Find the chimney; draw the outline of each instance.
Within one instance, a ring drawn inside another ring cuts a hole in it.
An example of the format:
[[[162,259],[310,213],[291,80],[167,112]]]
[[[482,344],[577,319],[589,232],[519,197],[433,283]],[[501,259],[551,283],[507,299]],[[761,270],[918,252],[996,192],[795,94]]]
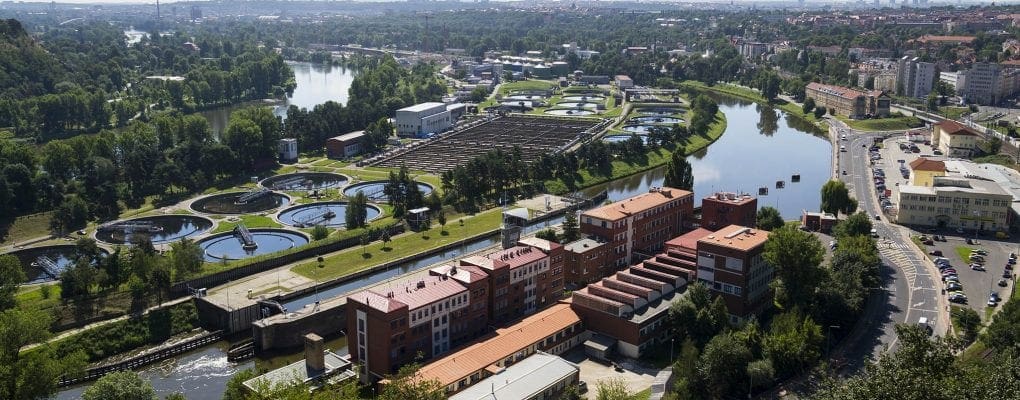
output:
[[[304,336],[305,359],[306,367],[309,371],[317,371],[321,372],[325,370],[324,353],[324,345],[323,338],[314,333],[309,333]]]

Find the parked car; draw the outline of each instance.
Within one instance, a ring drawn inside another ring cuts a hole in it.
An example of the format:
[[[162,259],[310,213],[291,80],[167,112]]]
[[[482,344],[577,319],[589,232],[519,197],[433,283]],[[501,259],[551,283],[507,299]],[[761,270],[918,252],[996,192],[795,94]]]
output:
[[[879,214],[874,214],[874,219],[877,220],[881,220],[881,215]]]
[[[973,249],[971,252],[972,255],[975,254],[982,256],[986,256],[988,254],[986,250],[980,249]]]
[[[923,241],[922,242],[922,243],[929,246],[934,245],[934,241],[932,239],[928,239]]]
[[[929,252],[930,255],[938,256],[942,256],[943,254],[941,250],[937,250],[937,249]]]
[[[991,299],[997,302],[1001,301],[1001,299],[998,293],[993,291],[993,292],[990,293],[990,299]]]
[[[958,276],[954,275],[949,275],[944,278],[944,282],[948,284],[949,283],[954,283],[952,282],[959,283],[959,279]]]
[[[961,293],[955,293],[949,295],[948,300],[955,303],[963,304],[967,303],[967,296]]]
[[[1011,270],[1007,270],[1003,272],[1002,277],[1002,278],[1009,279],[1012,277],[1012,272]]]
[[[1007,280],[1005,279],[1000,279],[997,284],[1001,287],[1006,287],[1007,285]]]
[[[969,257],[970,262],[971,261],[978,262],[984,262],[984,257],[975,254],[971,254]]]
[[[1005,270],[1009,271],[1013,269],[1013,265],[1008,263],[1004,266]]]
[[[982,266],[979,264],[972,264],[971,267],[972,270],[981,271],[986,271],[986,269]]]

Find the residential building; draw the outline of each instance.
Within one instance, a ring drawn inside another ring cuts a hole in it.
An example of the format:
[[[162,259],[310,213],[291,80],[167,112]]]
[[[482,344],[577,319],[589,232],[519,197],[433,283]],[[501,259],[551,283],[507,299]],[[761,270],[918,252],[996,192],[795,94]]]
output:
[[[365,137],[364,131],[356,131],[327,139],[325,147],[326,147],[327,157],[340,159],[352,157],[361,152],[361,144]]]
[[[733,224],[745,226],[755,226],[757,213],[757,199],[746,193],[718,192],[703,199],[701,210],[701,227],[714,230]]]
[[[758,59],[767,52],[768,48],[767,43],[755,42],[743,42],[738,46],[738,50],[741,56],[750,60],[756,60]]]
[[[539,351],[528,357],[499,371],[497,375],[490,376],[460,392],[449,397],[450,400],[475,400],[518,399],[539,400],[558,399],[560,394],[568,387],[579,384],[579,366],[559,357]]]
[[[910,177],[910,185],[917,186],[933,186],[934,177],[946,175],[946,168],[944,162],[924,157],[919,157],[908,164],[911,172]]]
[[[904,56],[898,61],[897,78],[898,82],[902,84],[902,91],[898,90],[896,91],[905,96],[917,98],[923,98],[928,96],[932,89],[935,78],[935,63],[923,62],[917,57]]]
[[[813,98],[817,106],[835,109],[837,113],[856,119],[872,117],[884,117],[889,115],[890,98],[881,91],[875,91],[865,92],[843,87],[812,82],[806,86],[806,97]]]
[[[965,74],[961,75],[960,73],[956,72],[940,72],[939,79],[947,85],[953,88],[956,93],[961,93],[965,85]]]
[[[936,226],[966,228],[974,228],[984,230],[1004,230],[1008,228],[1013,196],[1002,189],[998,183],[977,179],[961,177],[940,176],[933,179],[933,186],[900,185],[899,190],[898,208],[896,219],[898,223],[906,225]]]
[[[826,233],[831,232],[832,229],[838,221],[838,218],[834,215],[822,212],[810,212],[806,211],[802,211],[801,226],[808,230]]]
[[[418,373],[421,380],[436,380],[450,394],[459,392],[540,351],[550,354],[558,355],[583,343],[590,335],[584,327],[579,313],[575,312],[569,304],[561,303],[552,306],[505,328],[495,330],[495,335],[422,366]]]
[[[768,231],[736,225],[731,225],[697,240],[697,279],[707,285],[714,294],[722,297],[726,303],[732,324],[746,321],[749,316],[760,314],[769,307],[772,301],[772,293],[769,286],[773,278],[774,268],[765,261],[762,255],[765,243],[770,235]]]
[[[607,260],[610,253],[608,244],[589,238],[582,238],[564,245],[565,255],[565,283],[581,286],[594,282],[615,271],[612,264]]]
[[[397,372],[399,367],[414,361],[419,353],[426,358],[437,357],[451,349],[450,322],[460,321],[469,312],[469,290],[460,282],[447,276],[430,275],[421,279],[394,283],[387,292],[368,289],[348,296],[346,308],[350,350],[352,362],[361,364],[360,375],[365,382]]]
[[[998,105],[1005,99],[1015,95],[1020,89],[1020,70],[1009,68],[1003,64],[983,62],[972,63],[971,69],[958,72],[958,79],[962,80],[957,91],[959,95],[968,101],[983,105]]]
[[[978,149],[981,136],[978,132],[953,120],[946,120],[932,125],[932,145],[941,151],[946,157],[960,157],[967,158],[973,156]]]
[[[686,218],[693,218],[693,192],[668,187],[656,188],[652,187],[649,192],[583,212],[580,219],[580,231],[607,245],[610,253],[607,260],[612,267],[619,268],[630,264],[635,255],[651,255],[661,250],[664,242],[679,234]]]
[[[490,324],[501,324],[521,317],[556,302],[562,295],[564,283],[564,274],[565,252],[562,245],[533,237],[520,240],[516,246],[483,256],[470,256],[460,260],[460,266],[476,266],[488,276],[488,288],[487,313]]]
[[[437,102],[427,102],[396,110],[395,123],[398,136],[403,137],[421,137],[427,134],[443,132],[448,129],[453,125],[453,121],[445,104]]]

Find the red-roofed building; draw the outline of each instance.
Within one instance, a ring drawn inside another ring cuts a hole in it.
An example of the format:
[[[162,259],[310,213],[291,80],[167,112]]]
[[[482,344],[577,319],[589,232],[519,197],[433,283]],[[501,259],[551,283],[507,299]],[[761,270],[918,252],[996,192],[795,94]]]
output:
[[[675,188],[652,188],[649,192],[583,212],[580,219],[580,228],[581,232],[608,246],[609,256],[608,262],[612,267],[621,268],[631,263],[636,252],[650,256],[661,250],[664,242],[680,233],[684,226],[693,215],[693,193]]]
[[[932,125],[932,144],[940,150],[945,156],[954,157],[971,157],[978,149],[978,145],[981,139],[981,135],[973,129],[952,120],[946,120]]]
[[[769,235],[768,231],[736,225],[730,225],[698,240],[697,245],[697,280],[706,284],[713,293],[723,297],[730,315],[731,322],[740,322],[752,315],[756,315],[768,308],[772,301],[772,293],[770,287],[774,272],[774,268],[763,260],[762,254]]]
[[[864,92],[840,86],[828,85],[812,82],[807,85],[805,97],[814,99],[816,106],[826,107],[828,109],[835,109],[837,113],[848,116],[849,118],[858,119],[873,117],[885,117],[889,116],[890,97],[881,91],[874,91]]]
[[[729,192],[717,192],[703,199],[701,211],[701,227],[712,230],[718,229],[733,224],[747,226],[755,226],[757,211],[757,199],[747,194],[741,194]]]

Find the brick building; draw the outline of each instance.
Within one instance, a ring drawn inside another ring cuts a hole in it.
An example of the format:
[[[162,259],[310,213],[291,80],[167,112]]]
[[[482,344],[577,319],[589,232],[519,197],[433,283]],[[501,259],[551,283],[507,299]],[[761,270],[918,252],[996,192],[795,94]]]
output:
[[[759,314],[771,304],[772,293],[769,287],[773,277],[774,268],[761,257],[770,232],[736,225],[731,225],[697,240],[697,279],[706,284],[713,293],[723,297],[730,315],[731,322],[742,322],[749,316]]]
[[[565,281],[570,284],[581,286],[598,280],[614,271],[608,259],[610,254],[608,245],[590,238],[583,238],[564,245],[565,255]]]
[[[747,194],[740,194],[728,192],[717,192],[703,199],[701,210],[701,227],[714,230],[733,224],[747,226],[755,226],[757,213],[757,199]]]
[[[651,188],[649,192],[583,212],[580,219],[580,231],[598,241],[606,243],[609,251],[608,262],[612,267],[619,268],[630,264],[636,254],[653,255],[661,249],[665,241],[679,234],[686,220],[693,217],[693,192],[663,186],[662,188]]]
[[[813,98],[817,106],[835,109],[837,113],[856,119],[872,117],[885,117],[889,116],[890,97],[880,91],[874,91],[864,92],[844,87],[823,84],[812,82],[807,85],[805,94],[807,98]]]
[[[325,146],[329,158],[341,159],[355,156],[361,152],[361,144],[365,137],[364,131],[356,131],[327,139]]]

